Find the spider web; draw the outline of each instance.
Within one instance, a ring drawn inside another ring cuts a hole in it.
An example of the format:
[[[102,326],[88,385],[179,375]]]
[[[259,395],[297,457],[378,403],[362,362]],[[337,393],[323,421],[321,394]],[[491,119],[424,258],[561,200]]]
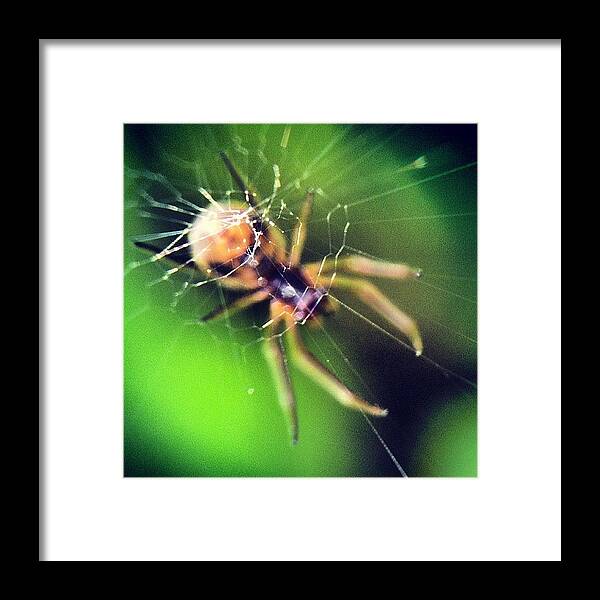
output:
[[[367,328],[384,356],[396,356],[409,375],[427,387],[431,379],[440,378],[460,402],[475,403],[476,321],[476,267],[453,248],[443,248],[447,255],[440,258],[427,235],[428,225],[465,220],[475,229],[476,205],[472,202],[445,210],[442,202],[430,207],[417,192],[441,185],[476,167],[474,159],[456,164],[456,157],[434,139],[428,143],[415,133],[415,126],[377,127],[337,126],[314,148],[313,134],[315,126],[265,125],[249,138],[235,126],[203,126],[189,145],[194,149],[187,154],[172,151],[159,139],[160,156],[159,167],[126,167],[126,185],[134,190],[134,200],[125,207],[137,214],[136,224],[144,229],[132,233],[135,240],[161,249],[151,254],[129,248],[126,275],[142,270],[147,288],[164,288],[163,304],[181,316],[182,327],[200,327],[209,332],[215,344],[227,345],[234,363],[244,365],[239,374],[245,394],[253,395],[256,390],[247,357],[266,337],[271,318],[257,307],[234,317],[227,314],[227,302],[237,296],[222,283],[244,265],[254,266],[261,243],[275,243],[266,235],[273,228],[285,237],[288,249],[298,243],[294,232],[300,227],[308,232],[302,262],[334,263],[332,269],[319,277],[319,283],[341,308],[331,328],[328,321],[314,329],[304,327],[310,315],[299,321],[306,344],[322,363],[351,389],[373,404],[388,406],[390,398],[382,394],[377,362],[350,349],[349,339]],[[424,269],[424,276],[410,283],[373,279],[396,303],[419,323],[425,339],[425,352],[417,359],[409,341],[352,297],[332,289],[339,259],[354,254],[390,262],[406,262]],[[223,272],[199,274],[193,267],[187,236],[195,218],[216,205],[229,206],[241,203],[248,208],[224,212],[220,225],[225,229],[243,221],[254,231],[254,239],[239,265]],[[398,474],[405,476],[406,446],[401,440],[405,433],[398,417],[376,422],[362,414],[370,431]],[[257,207],[234,183],[217,154],[224,150],[234,162],[242,177],[260,192]],[[391,167],[376,168],[391,146],[400,142],[406,157]],[[298,216],[308,188],[316,192],[312,216],[307,224]],[[216,305],[225,309],[223,323],[201,322],[198,311],[210,312]],[[467,312],[473,327],[461,328],[448,315]],[[404,211],[385,209],[390,202],[406,204]],[[149,308],[146,304],[129,315],[130,320]],[[456,310],[440,311],[439,305],[452,304]],[[409,256],[403,255],[402,240],[407,244]],[[372,244],[372,235],[387,242]],[[278,270],[285,281],[286,264]],[[282,339],[287,328],[275,335]],[[176,340],[168,350],[176,351]]]

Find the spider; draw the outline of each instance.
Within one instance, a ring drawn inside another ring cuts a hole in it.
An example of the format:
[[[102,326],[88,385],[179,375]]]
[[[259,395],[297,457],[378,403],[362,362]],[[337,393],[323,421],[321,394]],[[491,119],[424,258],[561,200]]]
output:
[[[417,355],[422,354],[423,344],[416,322],[397,307],[369,280],[355,275],[406,280],[420,278],[421,271],[404,264],[384,262],[357,255],[328,261],[301,263],[307,232],[305,224],[309,220],[315,196],[314,190],[307,190],[293,234],[291,248],[287,251],[285,237],[277,228],[273,227],[259,209],[258,194],[247,185],[225,153],[221,152],[221,157],[238,189],[245,195],[245,203],[230,201],[221,204],[210,197],[210,205],[199,213],[189,228],[184,258],[174,248],[162,250],[144,242],[134,242],[137,246],[153,252],[156,259],[166,257],[182,266],[188,266],[210,277],[218,278],[226,288],[243,292],[241,296],[200,318],[204,322],[214,320],[266,301],[270,302],[270,320],[264,325],[263,350],[276,384],[280,403],[288,422],[292,444],[298,443],[299,428],[296,401],[288,368],[282,337],[287,336],[292,359],[303,372],[344,406],[377,417],[386,416],[389,412],[360,398],[327,369],[306,349],[298,332],[298,324],[318,324],[324,317],[338,308],[328,291],[342,289],[354,294],[365,304],[378,313],[410,340]]]

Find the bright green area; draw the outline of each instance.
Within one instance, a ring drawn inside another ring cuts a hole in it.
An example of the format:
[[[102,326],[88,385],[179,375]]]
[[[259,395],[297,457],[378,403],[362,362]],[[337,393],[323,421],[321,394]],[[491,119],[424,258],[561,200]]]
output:
[[[282,187],[301,179],[285,199],[288,209],[296,212],[307,187],[323,188],[317,198],[304,259],[318,260],[341,243],[346,220],[350,221],[346,243],[351,247],[387,260],[406,262],[425,269],[422,282],[378,282],[394,302],[421,323],[428,358],[472,382],[476,377],[476,168],[469,165],[477,158],[472,128],[292,125],[286,149],[281,148],[284,125],[204,126],[172,126],[126,127],[125,163],[127,167],[163,174],[176,188],[203,205],[207,203],[195,189],[200,186],[216,191],[233,188],[217,152],[224,148],[264,198],[273,190],[273,163],[279,165]],[[230,330],[223,324],[199,325],[192,321],[220,302],[222,291],[214,284],[186,291],[175,309],[169,305],[186,278],[179,273],[168,281],[150,286],[163,272],[152,263],[130,271],[125,278],[125,473],[132,476],[351,476],[398,475],[389,457],[361,415],[345,410],[292,366],[291,373],[299,405],[300,443],[292,448],[260,344],[258,327],[267,320],[263,309],[250,310],[232,320]],[[476,393],[472,387],[415,357],[372,325],[343,308],[326,323],[326,331],[304,331],[307,346],[352,389],[390,409],[390,417],[373,423],[410,476],[475,476],[477,465]],[[176,229],[182,226],[149,218],[138,193],[145,181],[125,177],[125,265],[149,257],[131,245],[132,236]],[[341,292],[339,297],[374,322],[392,329],[367,307]],[[288,233],[294,223],[285,209],[275,223]],[[405,170],[406,166],[424,154],[429,162],[425,169]],[[329,231],[325,217],[338,204],[351,206],[332,212]],[[172,239],[158,240],[164,246]]]

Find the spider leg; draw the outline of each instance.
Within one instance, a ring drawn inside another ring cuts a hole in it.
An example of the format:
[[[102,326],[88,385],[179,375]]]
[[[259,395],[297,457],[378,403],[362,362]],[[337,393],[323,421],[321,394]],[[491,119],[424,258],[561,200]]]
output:
[[[289,266],[296,266],[300,264],[301,257],[307,234],[307,225],[309,221],[315,194],[313,190],[309,190],[306,195],[302,206],[299,219],[294,229],[291,240],[292,245],[290,250],[289,259]]]
[[[300,369],[317,384],[331,394],[338,402],[347,407],[374,416],[386,416],[388,411],[365,401],[351,391],[338,379],[323,366],[317,360],[305,347],[298,332],[298,328],[293,318],[287,317],[290,323],[288,333],[294,360]]]
[[[219,306],[200,318],[200,321],[204,322],[217,320],[225,316],[237,313],[246,308],[253,305],[266,300],[269,296],[268,292],[261,290],[260,290],[246,294],[240,297],[223,306]]]
[[[272,320],[267,329],[263,347],[263,353],[270,367],[272,376],[276,383],[280,405],[286,417],[290,431],[292,444],[297,444],[299,431],[297,410],[297,406],[289,373],[287,361],[283,345],[281,333],[277,334],[278,327],[282,318],[282,313],[277,309],[275,301],[271,305],[271,316]]]
[[[401,280],[417,279],[421,277],[422,271],[401,263],[395,263],[380,261],[357,255],[352,255],[339,259],[336,264],[333,260],[326,261],[323,265],[321,261],[309,263],[303,266],[314,278],[323,274],[330,274],[334,271],[377,277]]]
[[[252,207],[256,207],[256,195],[253,189],[252,191],[247,183],[243,179],[232,162],[224,151],[220,151],[219,154],[240,192],[245,192],[247,200]]]
[[[332,284],[332,288],[345,289],[353,293],[366,305],[370,307],[378,313],[410,339],[414,349],[419,356],[423,350],[423,342],[416,322],[392,303],[377,287],[368,280],[341,276],[343,277],[336,277]]]

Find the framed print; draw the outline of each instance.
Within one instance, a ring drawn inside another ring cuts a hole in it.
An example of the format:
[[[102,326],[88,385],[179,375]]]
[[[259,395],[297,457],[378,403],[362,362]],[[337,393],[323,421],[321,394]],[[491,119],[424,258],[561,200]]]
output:
[[[40,100],[40,561],[561,561],[561,40],[44,40],[39,40]]]

